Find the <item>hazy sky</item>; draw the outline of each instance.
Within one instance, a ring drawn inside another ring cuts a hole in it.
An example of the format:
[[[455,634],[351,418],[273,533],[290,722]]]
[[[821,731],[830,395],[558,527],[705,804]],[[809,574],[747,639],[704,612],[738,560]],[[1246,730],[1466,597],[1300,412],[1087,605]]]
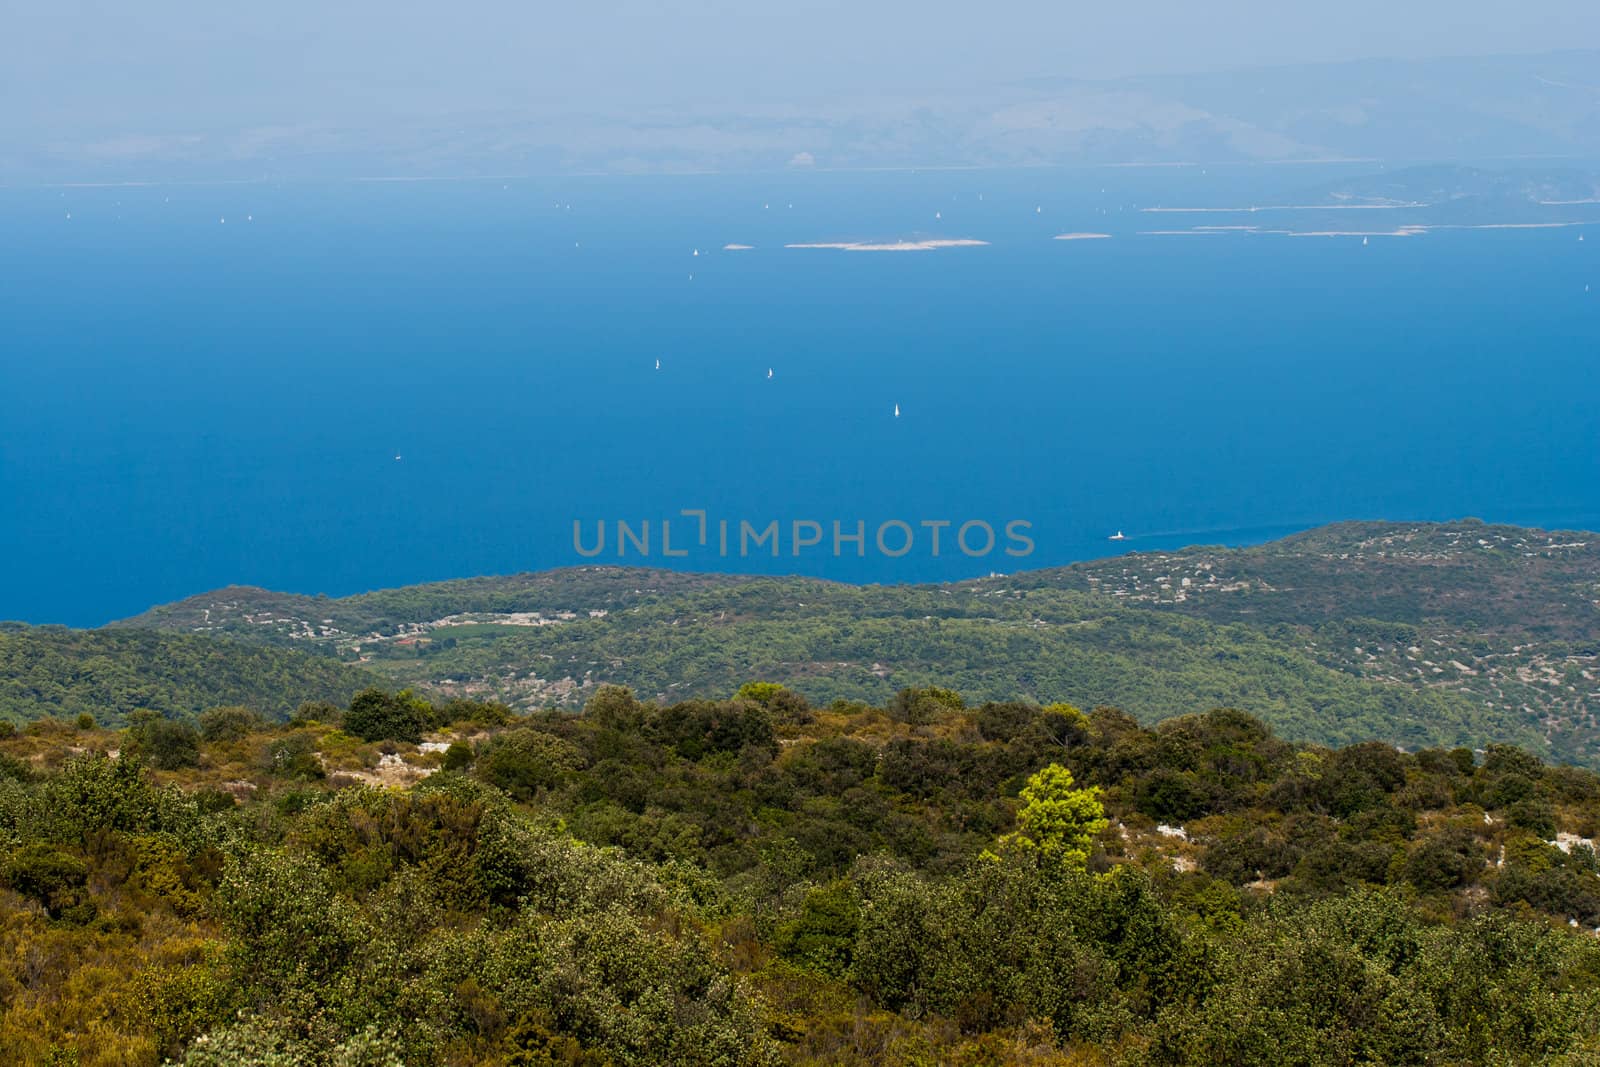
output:
[[[1379,56],[1414,57],[1600,47],[1600,3],[1591,0],[1343,0],[1335,5],[1269,0],[1104,0],[1092,4],[1057,0],[798,0],[781,4],[754,0],[571,0],[562,4],[523,0],[275,0],[251,5],[223,0],[0,0],[0,129],[153,133],[199,127],[350,120],[486,109],[578,112],[652,105],[732,108],[860,94],[972,85],[1040,75],[1098,77]]]

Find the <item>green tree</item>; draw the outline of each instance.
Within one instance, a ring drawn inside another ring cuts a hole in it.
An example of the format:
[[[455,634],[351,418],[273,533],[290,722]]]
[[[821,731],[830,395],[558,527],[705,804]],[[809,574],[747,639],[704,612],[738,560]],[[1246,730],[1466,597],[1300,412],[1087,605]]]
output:
[[[319,779],[325,777],[325,771],[317,755],[317,742],[315,734],[305,730],[295,730],[273,741],[267,746],[265,754],[265,768],[271,773],[286,778]]]
[[[580,766],[583,758],[581,751],[570,742],[551,734],[528,728],[520,728],[498,735],[485,745],[475,762],[478,776],[518,799],[530,799],[541,790],[556,787],[567,774]]]
[[[735,694],[735,699],[741,699],[748,700],[763,704],[769,704],[780,694],[784,691],[785,687],[778,683],[761,681],[750,681],[742,685]]]
[[[408,690],[392,695],[375,688],[370,688],[357,694],[352,700],[344,718],[345,731],[368,741],[392,740],[416,743],[420,741],[423,728],[433,715],[431,707]]]
[[[778,683],[759,681],[751,681],[741,686],[735,694],[735,699],[748,701],[760,704],[780,719],[802,723],[811,721],[811,709],[804,696]]]
[[[231,741],[242,739],[263,726],[262,718],[250,709],[239,706],[223,706],[209,709],[201,713],[198,720],[201,737],[208,742]]]
[[[444,754],[443,763],[443,769],[449,771],[463,771],[470,766],[473,760],[473,753],[471,747],[460,740],[452,741]]]
[[[778,927],[774,941],[777,952],[782,956],[801,965],[829,974],[842,975],[848,973],[859,928],[859,903],[849,882],[840,881],[828,886],[814,888],[807,893],[799,915]]]
[[[199,761],[199,733],[188,723],[165,718],[153,711],[141,710],[130,713],[128,730],[134,750],[144,755],[154,767],[166,770],[197,766]]]
[[[950,689],[933,686],[923,687],[912,687],[900,690],[885,708],[892,719],[915,726],[926,725],[943,717],[951,712],[964,710],[965,704],[960,694]]]
[[[1018,829],[1002,839],[1002,844],[1042,853],[1075,864],[1085,864],[1094,837],[1108,826],[1098,787],[1077,789],[1070,770],[1058,764],[1051,764],[1030,776],[1020,795],[1024,803],[1017,816]]]
[[[261,849],[230,859],[215,899],[215,910],[229,936],[228,959],[233,979],[241,988],[271,997],[298,988],[315,989],[341,969],[365,940],[342,901],[335,897],[320,866],[307,856]]]
[[[71,854],[42,842],[33,842],[14,853],[7,862],[3,870],[5,885],[15,891],[38,902],[52,918],[59,919],[66,913],[81,909],[86,900],[87,867],[84,862]]]
[[[585,706],[585,717],[604,728],[625,731],[637,730],[644,718],[644,708],[640,705],[630,688],[608,684],[600,686]]]

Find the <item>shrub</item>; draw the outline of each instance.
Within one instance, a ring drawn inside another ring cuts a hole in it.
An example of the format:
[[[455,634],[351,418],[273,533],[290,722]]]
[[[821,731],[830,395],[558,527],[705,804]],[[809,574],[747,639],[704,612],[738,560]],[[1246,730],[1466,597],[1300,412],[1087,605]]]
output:
[[[336,705],[328,701],[319,700],[305,702],[301,704],[290,718],[288,726],[297,727],[317,723],[340,724],[343,718],[343,711]]]
[[[14,891],[39,903],[53,919],[60,919],[66,912],[80,907],[87,901],[86,888],[88,868],[84,862],[72,854],[42,842],[32,842],[13,854],[4,867],[5,884]]]
[[[636,699],[631,689],[613,685],[601,685],[587,703],[584,710],[585,716],[603,728],[627,731],[638,729],[644,719],[644,708]]]
[[[199,761],[199,734],[190,723],[164,718],[154,711],[141,710],[130,714],[128,731],[132,748],[159,769],[169,770],[197,766]]]
[[[943,688],[930,686],[926,687],[913,687],[900,690],[890,702],[886,709],[891,719],[915,726],[928,724],[954,711],[964,710],[965,705],[959,693]]]
[[[657,711],[648,722],[648,732],[652,740],[669,746],[685,759],[698,760],[715,753],[738,753],[751,745],[775,753],[776,745],[770,714],[764,706],[740,701],[685,701]]]
[[[319,779],[325,777],[325,771],[316,753],[317,747],[315,735],[307,731],[297,730],[268,744],[265,756],[266,767],[269,772],[284,778],[299,779]]]
[[[1484,852],[1470,832],[1458,828],[1441,832],[1425,841],[1412,852],[1406,862],[1405,878],[1423,892],[1432,892],[1456,888],[1465,884],[1485,866]]]
[[[264,726],[261,716],[247,708],[234,706],[213,708],[201,713],[198,720],[201,737],[208,742],[216,742],[240,740]]]
[[[1005,742],[1010,742],[1042,715],[1042,709],[1035,705],[1017,702],[989,702],[979,707],[976,718],[976,724],[980,734],[985,740]]]
[[[746,683],[736,692],[735,699],[748,701],[759,704],[773,713],[775,717],[787,722],[806,723],[812,721],[811,708],[804,696],[778,683],[754,681]]]
[[[552,734],[524,727],[501,734],[486,743],[477,760],[477,775],[517,799],[529,799],[541,790],[555,788],[569,772],[582,766],[582,753],[576,746]]]
[[[467,722],[488,727],[496,727],[508,725],[514,717],[510,708],[498,702],[483,702],[454,698],[435,708],[434,722],[441,726],[455,722]]]
[[[393,740],[420,743],[422,730],[432,716],[432,708],[406,691],[392,695],[377,689],[366,689],[354,697],[344,717],[344,730],[366,741]]]
[[[794,919],[779,926],[774,940],[778,954],[799,965],[835,976],[847,975],[852,962],[854,945],[859,929],[860,913],[854,890],[848,882],[841,881],[829,886],[814,889],[807,893],[800,914]]]
[[[444,770],[451,771],[461,771],[469,767],[473,760],[473,754],[470,746],[461,741],[452,741],[445,752],[442,765]]]

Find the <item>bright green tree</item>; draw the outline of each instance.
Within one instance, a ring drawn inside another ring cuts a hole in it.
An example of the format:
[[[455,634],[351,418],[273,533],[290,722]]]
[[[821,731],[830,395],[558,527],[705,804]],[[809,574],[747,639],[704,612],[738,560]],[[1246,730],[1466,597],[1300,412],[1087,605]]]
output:
[[[1058,764],[1050,764],[1031,776],[1020,794],[1024,803],[1017,816],[1018,829],[1000,840],[1002,845],[1040,853],[1078,865],[1086,863],[1093,838],[1108,826],[1098,787],[1078,789],[1069,770]]]

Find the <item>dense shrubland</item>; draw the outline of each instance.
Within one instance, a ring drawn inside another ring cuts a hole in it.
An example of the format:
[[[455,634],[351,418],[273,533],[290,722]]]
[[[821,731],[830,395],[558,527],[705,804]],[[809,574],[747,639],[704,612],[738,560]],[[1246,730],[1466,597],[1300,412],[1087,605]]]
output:
[[[1002,702],[969,707],[947,689],[906,689],[881,707],[844,703],[816,709],[782,686],[755,683],[726,700],[650,705],[615,687],[598,691],[581,716],[366,690],[346,704],[307,703],[281,726],[242,706],[213,707],[191,721],[136,714],[115,733],[86,722],[41,720],[0,742],[0,1061],[26,1063],[225,1065],[947,1063],[966,1064],[1591,1063],[1600,1055],[1600,874],[1591,840],[1600,832],[1600,778],[1507,748],[1405,751],[1370,743],[1335,750],[1286,743],[1253,718],[1225,709],[1144,728],[1118,711]]]

